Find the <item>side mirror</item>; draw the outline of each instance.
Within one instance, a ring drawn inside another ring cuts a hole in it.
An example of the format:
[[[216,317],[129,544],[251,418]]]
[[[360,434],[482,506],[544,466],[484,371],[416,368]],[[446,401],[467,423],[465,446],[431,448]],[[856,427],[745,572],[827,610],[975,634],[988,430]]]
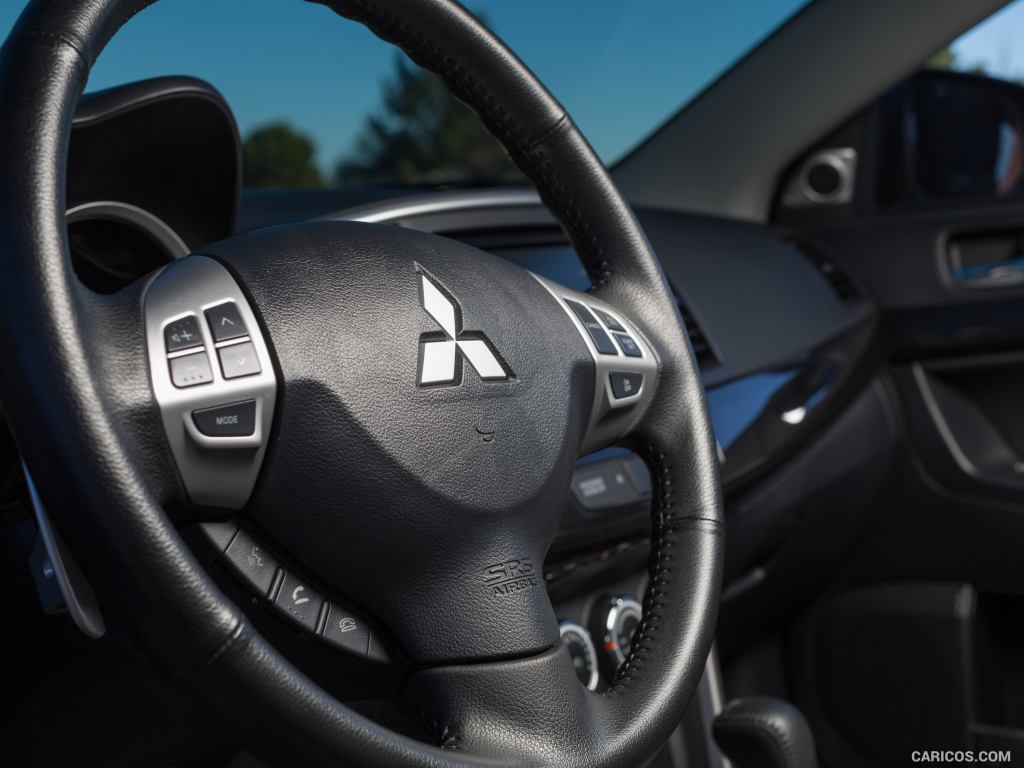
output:
[[[915,75],[889,95],[889,121],[895,120],[899,129],[888,134],[901,146],[890,148],[889,160],[901,159],[900,170],[891,166],[882,172],[889,177],[892,192],[901,187],[895,197],[918,202],[1018,196],[1024,192],[1024,87],[978,74],[926,70]]]

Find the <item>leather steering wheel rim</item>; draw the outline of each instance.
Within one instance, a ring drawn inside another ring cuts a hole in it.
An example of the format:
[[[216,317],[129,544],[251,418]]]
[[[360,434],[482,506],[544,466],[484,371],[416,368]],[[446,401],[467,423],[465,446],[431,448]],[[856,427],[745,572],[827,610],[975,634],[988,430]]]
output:
[[[327,765],[343,755],[351,764],[451,766],[523,764],[618,766],[640,762],[652,755],[679,722],[702,674],[717,618],[724,536],[717,454],[695,364],[673,296],[635,216],[563,108],[505,46],[458,4],[441,0],[324,1],[334,12],[362,23],[443,79],[452,92],[474,109],[534,184],[571,239],[591,278],[595,295],[627,312],[658,353],[658,390],[632,445],[649,463],[654,484],[650,581],[633,649],[607,693],[564,699],[539,689],[551,674],[553,652],[491,664],[486,680],[504,680],[513,695],[499,707],[480,703],[472,670],[440,708],[444,736],[436,748],[395,734],[330,697],[273,649],[204,573],[162,508],[175,484],[154,458],[167,455],[161,438],[138,428],[154,422],[152,396],[145,378],[114,382],[104,373],[119,362],[136,371],[144,352],[137,293],[111,299],[94,296],[79,284],[72,271],[65,224],[64,179],[72,116],[93,62],[117,29],[152,0],[33,0],[0,52],[0,143],[5,171],[0,187],[0,230],[5,231],[5,278],[0,289],[0,382],[13,433],[47,507],[109,609],[164,675],[225,715],[246,742],[293,761]],[[479,743],[491,745],[482,755],[460,751]],[[563,703],[579,711],[556,716]]]

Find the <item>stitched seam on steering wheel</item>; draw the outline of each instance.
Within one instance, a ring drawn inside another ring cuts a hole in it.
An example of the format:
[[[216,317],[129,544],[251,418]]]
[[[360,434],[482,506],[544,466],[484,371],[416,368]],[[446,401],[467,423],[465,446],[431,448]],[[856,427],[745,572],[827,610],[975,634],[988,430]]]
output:
[[[18,36],[12,38],[10,42],[35,38],[59,42],[70,48],[76,55],[76,64],[83,77],[87,76],[89,70],[88,61],[86,56],[80,45],[73,40],[65,36],[50,32],[41,30],[30,30],[16,35]]]
[[[194,677],[199,675],[210,667],[229,650],[240,637],[242,637],[245,624],[244,619],[238,619],[234,627],[228,634],[222,643],[213,651],[209,657],[199,664],[199,666],[189,674],[184,676],[186,678]]]
[[[633,675],[642,665],[661,618],[662,597],[665,593],[664,586],[671,568],[668,564],[672,557],[667,551],[672,545],[666,536],[673,531],[667,523],[670,519],[673,499],[671,469],[665,461],[664,453],[651,443],[647,445],[647,454],[653,466],[658,502],[652,515],[652,538],[654,545],[651,552],[650,581],[644,599],[642,617],[628,656],[617,672],[613,685],[608,691],[609,696],[629,686]]]
[[[153,3],[156,0],[136,0],[129,10],[110,33],[103,45],[98,48],[92,56],[87,49],[85,40],[77,39],[47,30],[28,30],[13,36],[11,40],[31,38],[40,38],[58,41],[70,47],[77,54],[79,70],[86,79],[95,61],[105,48],[109,40],[113,38],[126,22]]]
[[[613,685],[606,691],[606,695],[612,696],[628,688],[637,672],[643,668],[643,663],[652,650],[650,646],[654,642],[662,615],[660,609],[664,606],[673,556],[667,551],[676,545],[670,537],[697,523],[709,523],[721,528],[721,520],[700,516],[672,515],[673,500],[671,467],[665,462],[665,454],[653,444],[647,444],[646,454],[652,465],[652,473],[656,488],[657,507],[652,511],[652,548],[650,569],[650,582],[644,598],[643,614],[630,653],[617,672]]]
[[[157,1],[155,0],[136,0],[129,11],[118,23],[104,43],[96,50],[90,67],[101,54],[109,43],[118,33],[123,27],[127,23],[139,13]]]
[[[590,264],[594,289],[605,285],[612,272],[598,237],[592,232],[589,222],[580,214],[575,201],[567,192],[552,164],[537,155],[543,153],[543,143],[569,121],[565,112],[554,123],[528,142],[518,121],[500,105],[489,91],[459,63],[455,61],[416,29],[385,10],[375,3],[362,0],[336,4],[350,10],[345,15],[366,24],[383,38],[400,44],[413,59],[442,77],[456,96],[473,105],[487,128],[511,148],[510,155],[524,166],[528,174],[538,177],[541,195],[559,214],[567,229],[575,234],[583,247],[583,255]]]
[[[464,66],[440,49],[416,28],[374,3],[363,0],[352,0],[336,4],[352,9],[344,14],[367,25],[382,38],[399,44],[408,55],[429,70],[435,72],[445,79],[454,95],[476,106],[479,114],[487,126],[503,140],[514,145],[517,151],[525,154],[529,147],[521,125],[513,116],[500,106],[494,96],[472,75],[467,72]]]
[[[538,145],[525,159],[540,177],[541,182],[540,187],[542,197],[560,213],[560,217],[568,229],[575,232],[578,238],[585,241],[586,247],[582,255],[590,262],[593,288],[600,288],[606,284],[612,273],[599,239],[592,231],[588,220],[580,215],[575,199],[567,191],[552,163],[544,157],[546,148]],[[534,157],[534,153],[543,157]]]

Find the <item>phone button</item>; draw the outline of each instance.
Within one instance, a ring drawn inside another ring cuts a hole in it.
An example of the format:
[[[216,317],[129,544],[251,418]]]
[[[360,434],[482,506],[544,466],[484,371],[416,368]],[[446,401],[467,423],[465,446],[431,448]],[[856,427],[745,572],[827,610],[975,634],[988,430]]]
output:
[[[295,575],[288,571],[285,571],[274,602],[275,607],[288,618],[300,625],[304,629],[312,633],[316,631],[323,601],[320,594]]]

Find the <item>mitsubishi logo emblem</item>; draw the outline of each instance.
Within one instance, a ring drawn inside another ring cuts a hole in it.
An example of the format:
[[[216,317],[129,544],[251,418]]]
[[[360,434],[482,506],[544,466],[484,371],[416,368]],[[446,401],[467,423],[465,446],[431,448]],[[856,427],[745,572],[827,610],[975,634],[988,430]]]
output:
[[[490,341],[481,331],[463,331],[461,307],[455,298],[417,263],[420,285],[420,296],[422,307],[440,327],[441,331],[421,334],[420,342],[419,385],[457,384],[461,382],[465,359],[481,378],[486,381],[504,381],[512,378],[512,373],[500,358]]]

